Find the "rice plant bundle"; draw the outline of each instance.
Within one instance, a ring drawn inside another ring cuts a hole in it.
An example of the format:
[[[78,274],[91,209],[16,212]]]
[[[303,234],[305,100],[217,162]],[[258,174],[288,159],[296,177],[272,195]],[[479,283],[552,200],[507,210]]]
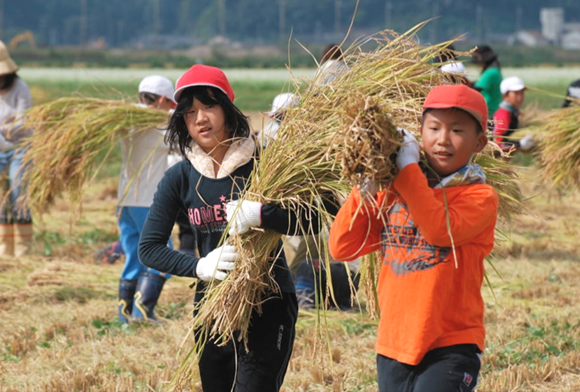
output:
[[[298,106],[288,111],[275,140],[263,152],[243,199],[277,204],[298,213],[317,213],[321,222],[328,223],[330,218],[321,202],[328,194],[342,198],[354,185],[360,185],[366,180],[388,183],[396,174],[393,157],[401,143],[402,136],[395,126],[400,126],[415,132],[419,131],[421,107],[424,98],[432,87],[449,82],[447,76],[437,71],[433,61],[449,43],[426,47],[421,46],[413,39],[419,27],[399,36],[393,32],[383,32],[363,42],[356,43],[345,52],[345,59],[350,69],[327,85],[320,84],[318,80],[307,81],[309,87],[304,91],[297,90],[300,101]],[[224,282],[210,285],[193,321],[193,327],[209,331],[209,335],[225,343],[239,330],[238,339],[246,339],[251,312],[259,309],[267,291],[279,292],[270,272],[272,253],[279,241],[280,234],[267,231],[253,231],[233,239],[244,256]],[[374,42],[376,49],[364,53],[360,47]],[[301,234],[309,234],[306,227]]]
[[[554,110],[544,116],[533,126],[526,129],[527,132],[534,133],[539,140],[540,174],[543,181],[552,186],[575,187],[580,186],[580,105],[575,105],[565,108]]]
[[[498,215],[499,219],[508,222],[513,216],[522,212],[524,207],[524,197],[517,184],[519,177],[515,167],[507,161],[500,158],[504,153],[501,148],[495,143],[490,141],[481,153],[474,155],[473,162],[481,166],[486,176],[486,183],[492,186],[498,194],[499,198]]]
[[[425,97],[434,86],[451,83],[453,79],[447,75],[439,72],[434,61],[452,42],[447,42],[432,46],[420,46],[415,39],[416,32],[424,25],[420,24],[406,33],[399,35],[391,31],[382,32],[366,40],[354,43],[345,53],[344,58],[350,68],[328,84],[321,84],[319,79],[305,81],[308,87],[301,90],[297,80],[295,93],[299,98],[299,105],[288,110],[275,139],[263,152],[243,196],[245,200],[277,204],[298,214],[316,213],[320,223],[330,223],[332,218],[321,201],[329,195],[341,200],[354,186],[364,185],[367,181],[388,184],[397,174],[394,158],[403,138],[397,127],[404,128],[418,135],[420,129],[421,109]],[[238,249],[242,257],[224,281],[209,283],[204,297],[196,306],[196,314],[191,324],[191,330],[197,336],[196,347],[189,352],[173,382],[176,389],[195,372],[195,361],[206,339],[212,338],[223,345],[232,339],[246,340],[252,312],[261,313],[261,305],[269,292],[280,293],[272,274],[273,253],[282,235],[266,230],[257,229],[229,239]],[[361,283],[367,296],[367,308],[372,314],[378,312],[376,297],[377,274],[380,267],[380,256],[370,255],[362,261]],[[497,170],[497,181],[506,181],[504,188],[509,184],[510,172],[498,168],[491,154],[479,160],[484,169]],[[376,49],[365,53],[362,48],[373,43]],[[301,228],[301,235],[311,234],[308,228]]]
[[[40,216],[58,195],[68,195],[72,207],[79,207],[84,185],[93,178],[120,137],[127,131],[140,132],[166,123],[168,116],[166,112],[139,107],[130,102],[76,97],[66,97],[34,107],[27,112],[25,126],[34,130],[33,135],[26,140],[21,147],[26,151],[22,162],[28,167],[23,176],[27,186],[21,200]]]

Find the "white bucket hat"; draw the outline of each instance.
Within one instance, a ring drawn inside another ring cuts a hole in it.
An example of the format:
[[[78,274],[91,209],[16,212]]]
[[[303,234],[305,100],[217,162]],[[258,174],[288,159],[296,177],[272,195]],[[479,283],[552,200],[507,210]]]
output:
[[[290,108],[296,105],[298,100],[296,96],[292,93],[281,93],[274,98],[272,105],[271,111],[267,113],[270,117],[274,116],[277,112],[281,110]]]
[[[175,90],[172,82],[167,78],[163,76],[157,75],[146,76],[139,84],[138,92],[143,92],[155,94],[159,96],[165,96],[169,99],[173,101],[174,91]]]
[[[462,76],[466,76],[467,74],[467,70],[463,63],[453,62],[449,62],[451,63],[446,63],[442,65],[440,69],[442,72],[458,74]]]
[[[0,75],[4,75],[11,74],[17,71],[19,68],[11,58],[9,54],[8,50],[5,45],[1,40],[0,43]]]
[[[515,92],[523,90],[527,89],[526,88],[526,87],[523,81],[523,80],[516,76],[514,76],[503,79],[500,85],[500,90],[502,95],[504,95],[510,91],[514,91]]]

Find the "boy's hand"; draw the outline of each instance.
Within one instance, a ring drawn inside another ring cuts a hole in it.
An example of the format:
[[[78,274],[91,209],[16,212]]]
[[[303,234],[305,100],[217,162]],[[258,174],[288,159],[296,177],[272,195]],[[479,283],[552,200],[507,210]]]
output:
[[[399,170],[403,170],[407,165],[414,163],[418,163],[420,158],[420,150],[419,145],[414,135],[405,129],[401,129],[403,136],[403,142],[398,152],[396,160],[396,164]]]

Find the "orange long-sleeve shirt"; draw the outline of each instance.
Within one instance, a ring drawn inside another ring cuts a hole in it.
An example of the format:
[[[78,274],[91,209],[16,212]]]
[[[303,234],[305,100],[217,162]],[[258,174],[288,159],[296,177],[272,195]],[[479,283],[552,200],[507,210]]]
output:
[[[378,288],[381,314],[376,347],[377,353],[406,364],[417,365],[429,350],[459,344],[476,344],[483,352],[485,333],[483,318],[484,307],[481,291],[484,275],[484,258],[492,251],[499,198],[492,187],[485,184],[477,184],[439,189],[430,188],[426,178],[417,164],[413,164],[404,168],[394,181],[394,191],[379,195],[380,199],[388,198],[381,204],[389,208],[361,208],[361,195],[355,188],[337,214],[330,231],[329,247],[331,255],[338,260],[351,260],[382,248],[383,259]],[[452,234],[448,234],[447,220]]]

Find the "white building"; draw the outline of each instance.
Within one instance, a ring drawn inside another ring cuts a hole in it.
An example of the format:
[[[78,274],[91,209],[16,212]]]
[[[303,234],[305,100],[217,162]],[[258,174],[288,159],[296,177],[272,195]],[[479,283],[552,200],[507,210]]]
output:
[[[542,34],[545,38],[554,43],[558,43],[563,32],[564,24],[564,8],[542,8],[540,11],[540,18],[542,29]]]
[[[541,32],[533,30],[522,30],[515,33],[508,41],[509,45],[517,44],[521,44],[525,46],[532,46],[530,47],[546,45],[550,42],[543,36]]]
[[[561,44],[564,49],[576,50],[580,50],[580,32],[578,31],[570,31],[572,32],[565,33],[561,38]]]

